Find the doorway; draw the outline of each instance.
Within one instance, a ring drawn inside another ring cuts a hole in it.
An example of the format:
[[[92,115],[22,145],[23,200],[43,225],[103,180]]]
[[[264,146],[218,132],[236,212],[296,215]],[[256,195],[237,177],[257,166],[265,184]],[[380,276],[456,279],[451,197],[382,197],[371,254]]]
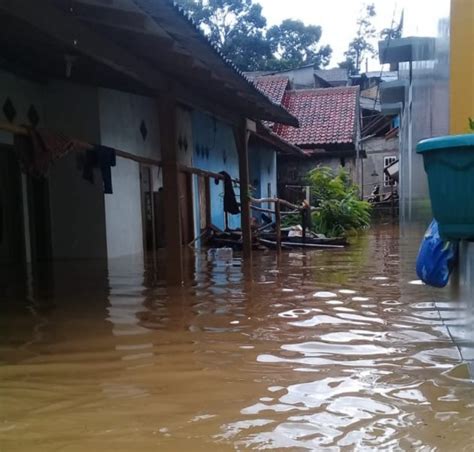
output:
[[[18,264],[24,262],[23,216],[22,213],[23,202],[22,197],[22,185],[21,174],[18,162],[11,147],[2,146],[0,149],[0,264]]]

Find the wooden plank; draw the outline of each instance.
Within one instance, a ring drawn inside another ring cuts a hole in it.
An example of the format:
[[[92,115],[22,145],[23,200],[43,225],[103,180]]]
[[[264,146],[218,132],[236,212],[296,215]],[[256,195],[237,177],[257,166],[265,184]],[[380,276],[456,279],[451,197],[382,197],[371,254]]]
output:
[[[277,252],[281,252],[282,245],[281,232],[281,214],[280,201],[278,200],[275,205],[275,214],[276,232],[276,236]]]
[[[212,222],[211,213],[211,193],[210,180],[209,176],[204,178],[205,184],[205,189],[206,209],[206,227],[210,226]]]
[[[114,149],[117,156],[134,161],[141,164],[154,166],[161,167],[162,164],[160,160],[153,159],[139,156],[123,150]],[[3,122],[0,122],[0,130],[19,135],[28,135],[27,131],[24,127],[11,124]],[[93,149],[96,145],[71,137],[69,138],[73,139],[81,146],[82,150]]]
[[[177,125],[176,111],[177,107],[175,98],[162,96],[158,100],[158,107],[161,150],[162,154],[164,211],[166,215],[165,220],[165,233],[167,262],[166,269],[166,278],[168,285],[174,286],[183,284],[184,274],[181,215],[180,207],[179,166],[177,160],[178,151],[176,139],[177,133],[176,131]]]
[[[243,255],[244,259],[248,260],[251,268],[252,254],[251,214],[250,203],[249,183],[250,185],[249,171],[248,146],[249,133],[246,129],[246,122],[244,118],[238,126],[234,127],[234,135],[237,147],[239,160],[240,195],[241,207],[241,225],[243,240]]]

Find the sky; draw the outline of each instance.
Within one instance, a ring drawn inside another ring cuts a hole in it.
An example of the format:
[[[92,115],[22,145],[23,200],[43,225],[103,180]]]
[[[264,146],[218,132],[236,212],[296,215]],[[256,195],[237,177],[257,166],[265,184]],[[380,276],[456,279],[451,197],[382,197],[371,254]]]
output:
[[[302,20],[307,25],[312,24],[322,26],[322,33],[321,44],[330,44],[333,49],[333,56],[329,67],[336,67],[337,63],[344,60],[344,53],[357,30],[356,21],[362,7],[368,1],[360,0],[253,0],[263,6],[263,14],[267,19],[269,25],[277,24],[287,18]],[[413,36],[418,35],[435,36],[437,29],[437,19],[449,15],[449,0],[368,0],[375,5],[377,15],[373,22],[377,30],[390,27],[393,19],[397,23],[400,17],[401,11],[405,9],[405,21],[404,36]],[[380,70],[380,65],[377,59],[369,62],[369,70]]]

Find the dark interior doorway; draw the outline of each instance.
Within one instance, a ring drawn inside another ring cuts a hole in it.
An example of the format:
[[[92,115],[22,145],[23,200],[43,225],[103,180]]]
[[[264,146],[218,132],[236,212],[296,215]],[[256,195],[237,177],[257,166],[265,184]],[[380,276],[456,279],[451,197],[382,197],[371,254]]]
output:
[[[0,264],[16,264],[24,262],[24,245],[23,240],[22,187],[21,174],[18,162],[14,154],[12,147],[2,146],[0,149]]]

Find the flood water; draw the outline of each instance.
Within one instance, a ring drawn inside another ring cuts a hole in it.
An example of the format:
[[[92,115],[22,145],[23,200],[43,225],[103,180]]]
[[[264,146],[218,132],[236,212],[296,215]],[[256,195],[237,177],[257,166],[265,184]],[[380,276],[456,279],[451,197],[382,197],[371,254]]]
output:
[[[63,263],[26,285],[3,280],[0,290],[0,451],[130,451],[325,450],[431,450],[462,451],[473,450],[474,392],[471,382],[451,376],[460,359],[433,303],[433,292],[418,284],[407,256],[412,256],[415,244],[400,245],[398,229],[392,225],[371,230],[346,250],[286,251],[278,259],[273,251],[255,253],[254,268],[220,265],[201,256],[196,259],[196,281],[184,289],[168,290],[156,283],[152,270],[144,273],[138,262],[117,260],[106,271],[100,263]]]

